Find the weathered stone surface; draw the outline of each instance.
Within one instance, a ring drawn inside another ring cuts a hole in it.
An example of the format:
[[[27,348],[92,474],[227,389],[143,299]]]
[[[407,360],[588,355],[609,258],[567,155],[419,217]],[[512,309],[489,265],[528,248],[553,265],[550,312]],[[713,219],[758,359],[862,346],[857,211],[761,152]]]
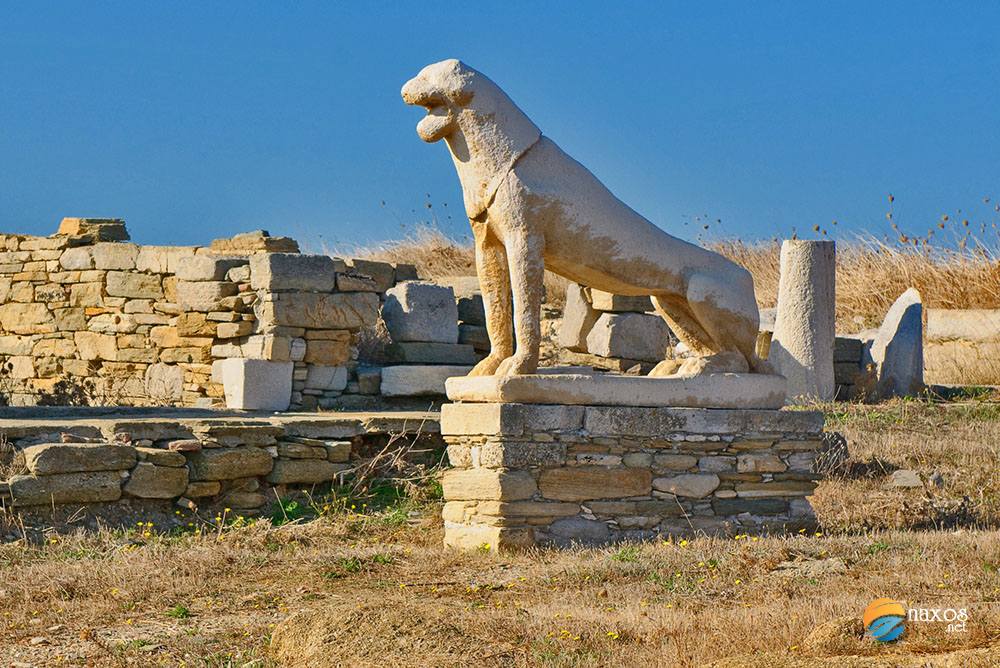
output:
[[[394,341],[399,342],[407,341],[426,342],[457,343],[458,335],[458,313],[452,288],[419,281],[406,281],[395,286],[386,292],[386,298],[382,311],[382,316]]]
[[[598,311],[623,313],[630,312],[640,313],[653,311],[653,306],[649,296],[628,296],[615,294],[601,290],[590,289],[591,306]]]
[[[824,416],[818,411],[738,410],[655,407],[587,406],[585,410],[584,427],[591,435],[619,437],[624,436],[661,438],[665,434],[680,432],[707,434],[805,433],[818,435],[822,430]]]
[[[743,513],[748,513],[758,515],[772,515],[786,513],[789,509],[789,504],[787,500],[776,498],[746,499],[737,499],[733,498],[727,499],[716,498],[712,500],[713,511],[719,516],[737,515]]]
[[[147,447],[137,447],[135,448],[139,462],[147,462],[156,466],[173,467],[186,467],[186,460],[184,455],[179,452],[166,449]]]
[[[353,273],[359,274],[371,278],[377,292],[384,292],[393,286],[397,280],[405,280],[405,278],[397,278],[395,274],[395,268],[391,264],[377,261],[358,259],[348,259],[346,263]]]
[[[124,241],[130,238],[125,225],[125,221],[121,219],[66,217],[61,220],[56,236],[86,237],[91,241]]]
[[[477,352],[488,352],[491,348],[487,330],[485,326],[471,325],[460,322],[458,342],[461,344],[471,345]]]
[[[258,320],[265,328],[273,328],[278,326],[299,327],[314,329],[355,329],[374,324],[378,316],[378,297],[374,293],[364,292],[330,294],[316,293],[276,294],[273,301],[260,302],[254,307]]]
[[[351,345],[348,341],[326,340],[309,340],[304,346],[302,358],[306,363],[333,366],[343,365],[351,359]],[[292,360],[296,359],[293,353]]]
[[[41,333],[45,331],[55,331],[52,326],[53,316],[45,304],[37,303],[10,303],[0,305],[0,321],[7,332],[18,334],[28,334]]]
[[[531,528],[516,528],[482,525],[473,525],[449,523],[445,523],[444,542],[446,547],[466,551],[487,549],[492,552],[524,549],[536,545]]]
[[[191,481],[228,480],[266,475],[272,470],[272,457],[267,451],[256,447],[236,447],[232,448],[222,448],[204,449],[187,455]]]
[[[368,276],[354,273],[338,273],[336,280],[336,290],[343,292],[351,292],[358,291],[379,292],[378,286],[374,279]]]
[[[476,468],[478,469],[453,469],[445,472],[441,478],[445,500],[473,500],[518,501],[531,498],[538,489],[533,477],[526,471],[505,471],[494,469]]]
[[[93,471],[114,471],[130,469],[136,462],[136,452],[132,447],[119,445],[79,443],[51,443],[31,446],[24,448],[23,452],[25,464],[30,472],[36,475],[45,475]]]
[[[175,274],[178,268],[178,264],[181,259],[194,256],[196,248],[187,246],[141,246],[136,259],[136,267],[137,271],[162,274],[166,273]]]
[[[660,317],[638,313],[603,313],[595,323],[587,337],[587,349],[590,353],[606,357],[618,357],[649,361],[659,361],[664,359],[671,344],[670,330]]]
[[[664,478],[658,478],[652,481],[652,485],[657,491],[670,493],[682,497],[704,498],[713,492],[720,484],[720,477],[713,473],[701,473],[697,474],[685,474]]]
[[[399,364],[434,364],[473,365],[479,360],[479,356],[471,345],[423,342],[400,342],[389,345],[385,351],[388,362]]]
[[[127,243],[116,243],[108,242],[95,244],[92,248],[94,267],[99,270],[134,270],[138,251],[138,245]]]
[[[74,332],[74,340],[81,360],[102,360],[113,361],[117,359],[117,339],[114,335],[92,332]]]
[[[924,486],[920,476],[917,471],[906,469],[900,469],[892,473],[888,482],[888,487],[909,488],[916,488]]]
[[[505,403],[490,403],[486,404],[468,403],[446,403],[441,406],[441,433],[445,435],[499,435],[516,436],[538,432],[573,431],[583,428],[585,408],[578,406],[550,405],[529,405]]]
[[[243,257],[227,257],[211,255],[197,255],[183,258],[178,261],[176,267],[176,277],[183,281],[225,281],[227,274],[231,269],[247,264],[247,259]]]
[[[611,533],[607,525],[603,522],[588,519],[581,517],[569,517],[554,521],[546,530],[550,542],[560,545],[566,545],[576,543],[587,545],[603,544],[611,538]]]
[[[538,375],[453,377],[446,382],[447,396],[454,401],[501,403],[624,406],[651,406],[737,408],[780,408],[785,402],[785,379],[779,376],[759,374],[717,374],[686,378],[617,376],[613,375],[537,374]]]
[[[197,482],[190,482],[184,492],[183,496],[189,498],[198,498],[215,496],[219,494],[221,490],[221,483],[217,481],[199,481]]]
[[[251,232],[241,233],[230,238],[213,240],[210,246],[211,252],[222,254],[251,254],[261,252],[290,253],[297,253],[299,249],[298,242],[288,237],[273,237],[265,230],[256,230]]]
[[[207,312],[213,310],[221,299],[237,294],[237,285],[224,281],[177,281],[176,288],[178,305],[182,310]]]
[[[382,368],[381,375],[381,393],[385,396],[417,396],[440,395],[445,394],[445,383],[447,379],[468,374],[472,367],[468,366],[436,365],[413,365],[411,366],[391,366]]]
[[[738,497],[745,498],[794,496],[806,496],[812,493],[816,486],[814,482],[808,481],[791,481],[753,482],[739,483],[735,486]]]
[[[67,473],[41,476],[25,475],[14,475],[9,478],[8,483],[15,506],[23,506],[77,503],[91,503],[115,501],[121,497],[121,473],[117,471],[94,471],[79,473]]]
[[[346,271],[346,265],[341,259],[323,255],[308,255],[284,253],[260,253],[250,257],[251,287],[256,290],[264,290],[272,292],[285,291],[331,292],[336,289],[337,272]]]
[[[62,268],[69,270],[88,270],[94,268],[93,249],[89,246],[70,248],[62,252],[59,261]]]
[[[877,366],[879,395],[884,397],[914,395],[924,388],[922,306],[920,293],[914,288],[909,288],[892,305],[871,345],[871,358]]]
[[[489,441],[480,447],[473,449],[477,451],[472,460],[479,466],[489,468],[526,468],[540,466],[561,466],[565,464],[566,458],[566,447],[565,443],[549,442],[533,442]]]
[[[340,472],[345,469],[348,465],[335,463],[326,460],[312,459],[279,459],[274,461],[273,470],[267,475],[267,480],[274,484],[286,484],[297,483],[316,484],[335,480]]]
[[[587,289],[575,283],[569,283],[566,289],[566,296],[562,319],[559,332],[559,345],[566,349],[583,353],[587,352],[587,338],[601,314],[591,306]]]
[[[159,466],[149,462],[139,462],[132,471],[128,479],[123,487],[123,491],[128,495],[140,498],[168,499],[180,496],[184,493],[188,485],[188,469],[169,466]]]
[[[549,469],[542,472],[538,485],[543,496],[547,499],[566,501],[582,501],[590,499],[620,498],[647,495],[651,489],[652,476],[648,470],[639,469],[581,466],[581,467]]]
[[[289,407],[292,389],[292,375],[294,362],[274,362],[265,360],[232,358],[224,360],[220,366],[222,374],[227,407],[236,409],[285,411]]]
[[[309,366],[305,383],[305,388],[327,391],[342,391],[346,388],[348,380],[348,372],[346,367],[342,366],[327,366],[314,364]]]
[[[118,271],[109,271],[107,275],[106,291],[109,296],[117,296],[138,299],[161,299],[163,295],[159,276]]]
[[[768,360],[788,379],[788,396],[790,400],[812,398],[827,401],[834,397],[833,353],[835,332],[835,242],[829,241],[784,240],[781,249],[781,263],[776,323]]]
[[[737,462],[737,471],[743,473],[767,473],[782,472],[786,470],[787,466],[780,458],[773,454],[769,453],[749,453],[745,454],[739,454]]]

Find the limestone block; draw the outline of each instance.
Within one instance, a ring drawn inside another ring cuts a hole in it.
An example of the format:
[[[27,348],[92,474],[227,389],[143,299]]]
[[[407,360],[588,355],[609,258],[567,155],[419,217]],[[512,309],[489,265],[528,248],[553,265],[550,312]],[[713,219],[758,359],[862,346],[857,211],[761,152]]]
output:
[[[180,468],[186,466],[186,458],[179,452],[166,449],[147,447],[136,447],[136,453],[140,462],[147,462],[156,466]]]
[[[583,406],[555,405],[530,405],[510,403],[446,403],[441,406],[441,434],[446,435],[494,435],[517,436],[539,432],[562,431],[570,432],[583,429],[585,410]]]
[[[478,449],[478,461],[476,465],[485,468],[524,468],[544,466],[561,466],[566,463],[566,443],[550,442],[538,442],[508,441],[504,442],[488,441]]]
[[[546,530],[546,541],[561,546],[568,546],[574,544],[595,545],[607,542],[611,537],[611,533],[608,527],[604,522],[587,519],[583,517],[568,517],[554,521]]]
[[[91,503],[115,501],[121,497],[121,471],[95,471],[91,472],[56,474],[37,477],[32,475],[13,475],[8,480],[10,491],[15,506],[24,506],[72,503]]]
[[[507,471],[495,469],[477,468],[475,469],[454,469],[446,471],[441,477],[444,499],[449,500],[472,500],[517,501],[531,498],[539,489],[528,471]]]
[[[491,343],[489,339],[487,328],[484,326],[472,325],[464,323],[460,323],[458,340],[459,344],[471,345],[477,352],[489,352],[491,348]]]
[[[419,280],[419,278],[416,266],[408,263],[394,263],[395,275],[395,281],[399,282],[411,280]]]
[[[61,220],[56,236],[63,236],[86,237],[93,241],[125,241],[130,238],[125,225],[125,221],[120,219],[66,217]]]
[[[178,260],[176,267],[176,277],[183,281],[226,281],[228,272],[232,269],[247,264],[247,259],[243,257],[229,257],[210,255],[195,255]]]
[[[380,394],[381,382],[381,369],[376,367],[365,367],[357,369],[357,376],[360,393],[366,395],[375,395]]]
[[[290,337],[271,334],[261,334],[248,337],[247,341],[241,346],[242,356],[253,359],[259,359],[284,362],[291,361],[291,352],[292,341]],[[227,356],[241,356],[226,348],[215,346],[218,350],[218,354],[223,354]]]
[[[470,325],[485,326],[486,322],[485,309],[482,295],[477,293],[465,296],[460,296],[456,295],[457,299],[458,318],[460,322]]]
[[[779,498],[762,498],[756,499],[734,498],[716,498],[711,501],[714,514],[721,516],[738,515],[742,513],[749,513],[755,515],[772,515],[788,513],[789,507],[789,501]]]
[[[300,358],[308,364],[319,364],[333,366],[342,365],[350,360],[351,354],[351,347],[348,341],[322,340],[309,340],[305,347],[304,356]]]
[[[25,355],[32,355],[35,338],[27,336],[5,335],[0,337],[0,356]]]
[[[184,378],[183,369],[174,364],[155,363],[149,366],[146,370],[144,379],[146,394],[155,401],[169,404],[180,400],[183,392]]]
[[[479,361],[480,357],[472,346],[459,344],[420,342],[401,342],[389,344],[384,351],[388,362],[399,364],[434,364],[473,365]]]
[[[68,296],[64,287],[58,284],[48,284],[44,285],[39,285],[35,287],[35,301],[46,302],[44,303],[55,302],[62,302],[66,301]]]
[[[256,230],[251,232],[241,233],[227,239],[219,239],[213,240],[210,246],[210,252],[224,254],[252,254],[262,252],[295,253],[299,251],[298,242],[288,237],[273,237],[265,230]]]
[[[432,365],[414,365],[412,366],[393,366],[383,367],[381,373],[381,392],[383,396],[412,396],[445,395],[445,383],[448,378],[467,375],[471,370],[472,366]]]
[[[273,300],[260,302],[255,305],[255,313],[258,321],[265,330],[281,326],[290,327],[302,327],[312,329],[356,329],[373,324],[377,321],[379,300],[376,294],[368,292],[340,293],[330,294],[301,292],[292,294],[273,294]]]
[[[13,356],[5,360],[10,367],[9,377],[14,380],[21,380],[35,377],[34,357],[29,356]]]
[[[45,304],[37,303],[7,303],[0,306],[0,322],[6,332],[18,334],[32,334],[54,331],[52,314]]]
[[[342,366],[330,366],[313,364],[309,366],[305,383],[305,388],[327,391],[342,391],[346,388],[348,380],[348,372],[346,367]]]
[[[215,336],[217,325],[213,322],[208,321],[204,313],[182,313],[177,317],[176,324],[176,328],[178,336],[188,337]]]
[[[923,370],[923,339],[922,306],[920,294],[915,288],[909,288],[892,305],[871,346],[871,357],[877,367],[879,395],[883,397],[914,395],[924,388]]]
[[[86,329],[86,318],[84,308],[67,307],[69,308],[57,308],[52,311],[56,331],[64,333],[82,330]]]
[[[768,360],[788,379],[788,396],[790,400],[812,398],[826,401],[834,398],[835,386],[833,366],[835,303],[835,243],[831,241],[784,240],[782,244],[780,260],[781,266],[775,328]]]
[[[242,337],[250,335],[254,328],[254,323],[246,321],[242,321],[231,323],[218,323],[216,336],[221,339],[229,339]]]
[[[665,492],[683,497],[704,498],[713,492],[720,484],[720,477],[713,473],[700,473],[696,474],[685,474],[664,478],[658,478],[652,481],[653,488],[661,492]]]
[[[1000,340],[1000,309],[926,309],[927,316],[926,333],[926,340],[935,342],[956,341],[995,341]]]
[[[117,340],[114,335],[85,331],[76,331],[74,335],[74,341],[81,360],[96,360],[117,361]]]
[[[259,253],[250,258],[251,289],[273,292],[286,291],[331,292],[336,289],[337,271],[343,272],[347,266],[341,259],[323,255],[306,255],[287,253]]]
[[[526,549],[536,545],[532,529],[528,528],[516,528],[492,526],[479,524],[471,525],[445,522],[444,531],[444,546],[463,551],[478,551],[485,548],[492,552]]]
[[[198,482],[190,482],[184,492],[183,496],[189,498],[198,498],[215,496],[219,494],[221,490],[221,483],[217,481],[200,481]]]
[[[386,298],[382,311],[382,316],[393,340],[397,342],[410,341],[457,343],[458,337],[458,312],[452,288],[419,281],[408,281],[396,285],[386,292]]]
[[[30,472],[36,475],[45,475],[94,471],[109,471],[126,470],[132,468],[136,462],[136,453],[133,447],[120,445],[79,443],[51,443],[31,446],[24,448],[23,452],[25,464]]]
[[[69,301],[72,306],[91,307],[98,307],[103,306],[103,285],[99,282],[90,282],[71,285],[70,290],[70,297]]]
[[[402,280],[395,277],[395,268],[390,263],[359,259],[348,259],[346,262],[347,266],[355,273],[371,278],[377,292],[383,293],[393,286],[397,280]]]
[[[737,471],[741,473],[767,473],[784,472],[787,468],[786,464],[776,455],[769,453],[747,453],[745,454],[740,454],[737,459]]]
[[[580,352],[587,352],[587,338],[601,314],[591,306],[588,291],[577,283],[571,283],[567,286],[565,304],[559,332],[559,345],[568,350]]]
[[[140,246],[136,261],[136,270],[143,272],[164,274],[166,273],[175,274],[177,270],[179,261],[184,258],[194,256],[196,247],[174,246]]]
[[[205,449],[187,454],[190,481],[208,481],[229,480],[267,475],[272,470],[272,457],[266,450],[256,447],[244,447]]]
[[[649,296],[633,296],[617,295],[602,290],[590,289],[591,306],[598,311],[623,313],[628,312],[640,313],[653,311],[653,306]]]
[[[836,336],[834,343],[834,361],[835,365],[839,363],[852,363],[857,365],[863,360],[864,347],[864,343],[859,337],[854,337]]]
[[[88,270],[94,268],[93,248],[89,246],[70,248],[62,252],[59,259],[60,266],[67,270]]]
[[[222,362],[221,367],[227,408],[235,409],[284,411],[289,407],[292,388],[292,375],[294,363],[251,359],[227,359]]]
[[[178,281],[176,285],[177,302],[181,310],[206,312],[214,310],[220,299],[237,294],[237,286],[233,283],[222,281]]]
[[[663,319],[658,316],[635,313],[603,313],[597,320],[587,337],[587,349],[590,353],[604,357],[619,357],[653,362],[664,360],[671,343],[671,333]]]
[[[378,286],[373,278],[368,276],[352,273],[337,273],[336,286],[337,290],[344,292],[366,291],[371,292],[379,292]]]
[[[123,487],[123,491],[128,495],[140,498],[168,499],[183,495],[188,485],[188,468],[159,466],[149,462],[140,462],[135,467]]]
[[[117,296],[138,299],[162,299],[163,295],[159,275],[142,274],[131,272],[109,271],[106,278],[107,282],[106,291],[109,296]]]
[[[267,480],[274,484],[290,484],[294,483],[315,484],[336,480],[339,473],[349,467],[345,464],[334,463],[326,460],[312,459],[276,459],[272,471],[267,475]]]
[[[777,497],[792,496],[809,496],[814,490],[817,483],[810,481],[800,481],[790,480],[789,481],[753,482],[737,483],[736,490],[738,497],[743,498]]]
[[[138,246],[130,243],[103,242],[95,244],[92,248],[94,267],[99,270],[135,270]]]
[[[581,466],[570,468],[555,468],[542,471],[538,485],[543,497],[550,500],[571,501],[582,501],[590,499],[606,499],[648,495],[651,490],[652,475],[649,470],[628,468],[610,468],[595,466]]]

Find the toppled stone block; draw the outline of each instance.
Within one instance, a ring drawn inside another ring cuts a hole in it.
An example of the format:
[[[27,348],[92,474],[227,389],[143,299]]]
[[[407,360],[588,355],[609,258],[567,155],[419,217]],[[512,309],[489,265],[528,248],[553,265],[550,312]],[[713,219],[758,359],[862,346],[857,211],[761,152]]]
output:
[[[923,371],[923,336],[922,305],[920,293],[914,288],[909,288],[894,302],[871,345],[871,356],[878,368],[878,391],[881,397],[914,395],[924,388]]]
[[[399,364],[434,364],[473,365],[479,361],[480,357],[471,345],[422,342],[401,342],[390,344],[385,351],[387,361]]]
[[[346,265],[343,260],[324,255],[305,255],[286,253],[261,253],[250,257],[251,289],[273,292],[286,291],[331,292],[336,289],[337,273],[345,271]]]
[[[94,471],[113,471],[132,469],[136,462],[136,452],[132,447],[119,445],[78,443],[52,443],[35,445],[24,448],[23,452],[26,468],[35,475],[45,475]]]
[[[383,367],[381,373],[381,392],[383,396],[393,397],[441,395],[445,394],[445,381],[450,377],[467,375],[471,370],[472,366],[430,365],[414,365],[412,366],[393,366]]]
[[[396,285],[386,292],[386,298],[382,311],[382,317],[394,341],[399,342],[407,341],[453,343],[458,343],[458,312],[452,288],[419,281],[408,281]]]
[[[664,359],[671,344],[671,333],[666,323],[658,316],[635,313],[605,313],[600,316],[587,336],[587,348],[590,353],[606,357],[617,357],[648,361],[658,361]]]
[[[122,490],[127,494],[139,498],[169,499],[180,496],[184,493],[188,485],[188,469],[169,466],[159,466],[150,462],[140,462],[132,471]]]
[[[583,353],[587,352],[587,338],[601,314],[592,307],[586,289],[574,282],[567,285],[563,315],[559,331],[559,345],[564,349]]]
[[[265,360],[233,358],[224,360],[220,366],[221,370],[227,407],[234,409],[283,411],[289,409],[292,387],[293,362],[274,362]]]
[[[67,473],[40,476],[28,475],[13,475],[8,481],[11,496],[15,506],[23,506],[77,503],[91,503],[115,501],[121,497],[121,485],[122,473],[118,471],[91,471],[93,472]]]
[[[273,237],[265,230],[257,230],[249,232],[238,234],[230,238],[213,240],[210,247],[211,252],[223,254],[227,253],[247,255],[263,252],[286,253],[299,253],[299,245],[294,239],[287,237]]]
[[[234,447],[232,448],[222,448],[204,449],[187,455],[190,481],[194,482],[228,480],[266,475],[271,472],[273,460],[271,456],[266,450],[256,447]]]

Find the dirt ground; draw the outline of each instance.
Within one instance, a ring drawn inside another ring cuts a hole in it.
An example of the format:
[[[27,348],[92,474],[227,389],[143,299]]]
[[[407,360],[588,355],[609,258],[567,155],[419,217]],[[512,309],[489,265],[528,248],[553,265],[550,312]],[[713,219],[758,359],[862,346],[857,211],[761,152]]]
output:
[[[360,501],[330,505],[318,500],[307,519],[279,526],[227,517],[219,528],[193,521],[190,529],[162,534],[154,522],[125,531],[48,535],[43,545],[16,541],[0,546],[0,665],[333,666],[709,666],[999,666],[1000,652],[1000,405],[983,402],[937,405],[920,402],[895,402],[877,407],[846,406],[828,409],[828,426],[847,435],[852,457],[840,475],[822,483],[813,500],[822,528],[819,532],[787,536],[711,538],[566,551],[539,551],[516,554],[458,553],[442,550],[438,502],[363,506]],[[962,630],[940,622],[908,622],[901,641],[883,644],[864,636],[860,615],[867,604],[880,596],[901,600],[910,608],[965,608],[969,619]],[[890,473],[897,468],[917,470],[929,481],[923,488],[889,488]]]

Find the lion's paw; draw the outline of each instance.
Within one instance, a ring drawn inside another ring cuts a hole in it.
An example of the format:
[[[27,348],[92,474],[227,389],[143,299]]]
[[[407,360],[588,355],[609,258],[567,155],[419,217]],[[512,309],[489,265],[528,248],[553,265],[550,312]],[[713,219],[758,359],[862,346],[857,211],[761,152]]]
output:
[[[508,376],[534,374],[537,370],[537,361],[532,360],[526,356],[520,356],[516,354],[502,361],[494,374],[498,376]]]

